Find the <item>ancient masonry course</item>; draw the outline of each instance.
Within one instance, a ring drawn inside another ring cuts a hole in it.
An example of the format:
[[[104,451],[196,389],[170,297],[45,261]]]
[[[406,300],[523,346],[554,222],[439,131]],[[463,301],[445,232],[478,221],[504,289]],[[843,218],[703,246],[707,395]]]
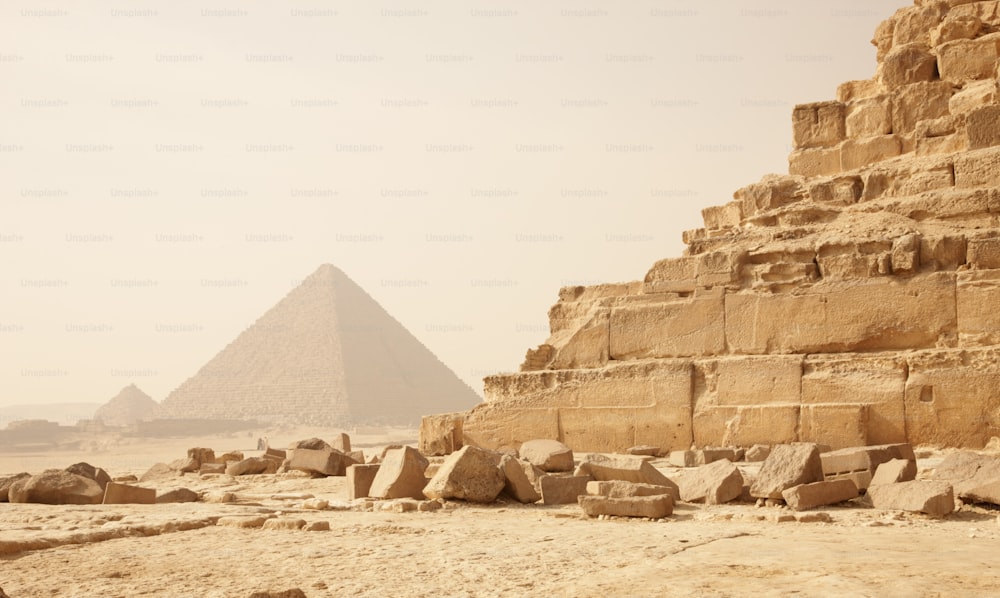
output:
[[[486,402],[465,414],[425,418],[422,443],[462,443],[497,449],[535,438],[559,439],[579,451],[612,451],[642,444],[680,450],[695,446],[744,446],[804,441],[839,447],[902,442],[979,448],[1000,433],[1000,128],[1000,2],[922,1],[898,11],[875,30],[878,68],[871,79],[840,84],[834,100],[796,106],[792,115],[793,148],[787,174],[768,176],[735,192],[733,201],[703,210],[704,228],[686,232],[684,256],[657,261],[640,281],[560,289],[558,302],[549,310],[551,337],[529,352],[519,372],[485,378]]]

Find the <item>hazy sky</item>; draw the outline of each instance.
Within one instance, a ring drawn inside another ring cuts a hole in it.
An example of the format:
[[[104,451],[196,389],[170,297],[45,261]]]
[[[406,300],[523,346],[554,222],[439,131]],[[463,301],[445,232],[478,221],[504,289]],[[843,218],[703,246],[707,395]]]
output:
[[[700,208],[726,202],[735,190],[771,172],[787,172],[793,104],[833,99],[838,83],[873,75],[876,55],[869,42],[877,23],[905,4],[902,0],[706,1],[665,0],[513,2],[115,2],[6,0],[0,9],[0,404],[104,401],[132,382],[160,401],[323,262],[337,264],[479,393],[483,375],[516,369],[526,351],[547,339],[547,313],[561,286],[641,279],[655,260],[681,254],[681,231],[701,226]]]

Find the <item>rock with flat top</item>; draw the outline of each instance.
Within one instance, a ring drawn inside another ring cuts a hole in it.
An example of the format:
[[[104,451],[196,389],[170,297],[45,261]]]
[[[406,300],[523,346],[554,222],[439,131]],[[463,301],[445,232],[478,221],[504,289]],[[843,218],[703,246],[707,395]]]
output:
[[[410,498],[424,499],[423,490],[427,483],[425,472],[429,461],[414,448],[410,447],[391,450],[386,453],[383,462],[375,467],[376,471],[367,495],[374,498],[385,499]],[[353,475],[358,476],[357,469]]]
[[[854,482],[848,479],[839,479],[837,480],[816,482],[792,487],[783,491],[782,496],[788,506],[794,510],[799,511],[835,504],[859,497],[859,491]]]
[[[604,496],[612,498],[627,498],[643,496],[655,496],[663,494],[669,494],[678,500],[674,493],[675,489],[671,487],[621,481],[591,481],[586,484],[587,495],[600,496]]]
[[[510,455],[502,455],[500,462],[500,466],[505,478],[504,492],[519,502],[526,504],[537,502],[541,497],[538,491],[526,473],[526,468],[534,467],[529,463],[523,462]]]
[[[656,519],[667,517],[673,513],[674,502],[672,496],[667,494],[653,496],[622,498],[614,498],[602,496],[580,496],[578,501],[585,515],[589,517],[608,516],[649,518]]]
[[[917,470],[916,462],[912,460],[897,459],[893,459],[879,465],[869,485],[890,484],[914,480],[916,478]]]
[[[754,498],[775,499],[783,499],[782,492],[789,488],[803,484],[824,481],[824,476],[819,450],[815,444],[807,443],[783,444],[774,446],[762,466],[757,478],[751,486],[750,493]]]
[[[433,499],[456,499],[479,503],[489,503],[496,499],[505,486],[505,479],[500,467],[500,454],[473,446],[466,446],[447,457],[437,472],[425,486],[423,493],[426,497]]]
[[[743,476],[735,464],[727,460],[721,460],[693,469],[680,472],[673,480],[679,488],[681,501],[710,504],[723,504],[739,498],[742,493],[744,482]]]
[[[100,504],[104,494],[103,490],[97,482],[89,478],[65,471],[52,470],[15,481],[9,488],[8,493],[9,503],[34,503],[60,505],[65,504]]]
[[[522,443],[518,452],[519,457],[546,472],[568,472],[574,470],[574,460],[573,451],[566,445],[556,440],[544,439],[537,439]]]
[[[924,481],[909,481],[893,484],[873,485],[869,487],[868,494],[875,508],[880,509],[919,512],[938,517],[951,513],[955,509],[953,487],[946,482]]]

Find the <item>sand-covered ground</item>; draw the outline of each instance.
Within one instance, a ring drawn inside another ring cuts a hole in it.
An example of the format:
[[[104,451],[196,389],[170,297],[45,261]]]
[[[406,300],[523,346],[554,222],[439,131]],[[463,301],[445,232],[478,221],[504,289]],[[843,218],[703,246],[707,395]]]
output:
[[[11,598],[42,596],[137,596],[246,597],[257,591],[299,588],[308,596],[873,596],[995,596],[1000,589],[1000,529],[996,511],[965,505],[945,519],[868,509],[854,504],[796,514],[787,509],[740,504],[710,507],[680,503],[673,517],[663,521],[582,519],[578,506],[543,507],[504,502],[482,507],[452,502],[433,512],[364,511],[347,502],[344,477],[311,479],[294,473],[241,477],[188,475],[144,484],[158,489],[181,485],[213,497],[233,492],[236,502],[157,505],[57,506],[0,503],[0,585]],[[143,472],[150,464],[182,457],[190,446],[209,446],[219,452],[241,448],[253,456],[255,438],[233,437],[125,443],[103,453],[0,454],[0,474],[40,470],[85,461],[108,469],[113,476]],[[236,517],[302,520],[329,524],[328,532],[232,527]],[[354,439],[355,446],[369,451],[406,438],[401,432],[392,438]],[[273,447],[323,432],[302,430],[287,438],[270,438]],[[323,510],[307,508],[310,497],[329,502]],[[920,460],[924,472],[935,464],[939,454]]]

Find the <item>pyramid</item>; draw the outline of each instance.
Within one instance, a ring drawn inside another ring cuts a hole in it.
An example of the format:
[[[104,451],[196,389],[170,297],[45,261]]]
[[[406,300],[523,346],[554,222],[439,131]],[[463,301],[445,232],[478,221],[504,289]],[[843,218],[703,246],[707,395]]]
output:
[[[117,395],[98,408],[94,415],[94,419],[102,421],[105,425],[116,426],[129,426],[141,420],[150,418],[159,405],[152,398],[141,390],[134,383],[122,389]]]
[[[318,269],[160,403],[156,418],[252,420],[277,423],[342,426],[361,424],[417,425],[423,413],[469,409],[481,400],[477,395],[362,289],[338,269],[328,263]]]
[[[882,23],[875,32],[878,66],[872,79],[841,84],[834,100],[796,106],[792,115],[793,148],[787,174],[770,175],[735,192],[733,201],[703,210],[704,227],[684,233],[685,254],[656,262],[641,281],[562,289],[550,313],[550,338],[528,353],[520,372],[485,378],[486,402],[463,416],[464,442],[487,447],[515,446],[531,438],[557,438],[578,451],[614,451],[637,445],[655,445],[663,450],[808,441],[839,447],[897,442],[979,448],[1000,433],[1000,167],[1000,1],[919,0]],[[440,418],[438,429],[448,429],[448,418]]]

